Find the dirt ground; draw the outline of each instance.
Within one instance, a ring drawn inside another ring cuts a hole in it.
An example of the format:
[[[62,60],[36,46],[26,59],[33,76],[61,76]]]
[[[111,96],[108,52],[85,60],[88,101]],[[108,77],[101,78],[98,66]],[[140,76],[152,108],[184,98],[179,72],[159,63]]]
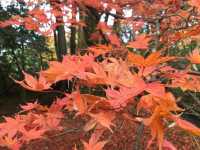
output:
[[[69,117],[63,122],[64,130],[60,132],[51,132],[43,139],[36,140],[27,145],[25,145],[21,150],[73,150],[74,145],[77,145],[78,150],[82,150],[83,148],[81,141],[82,140],[88,141],[89,137],[89,133],[85,134],[82,130],[83,124],[84,126],[84,121],[79,119],[73,119]],[[146,150],[147,143],[150,138],[150,132],[145,126],[142,135],[137,135],[138,131],[139,124],[137,123],[134,124],[127,121],[123,121],[119,119],[115,122],[116,126],[113,130],[115,132],[106,131],[101,138],[103,140],[108,140],[108,143],[105,145],[104,150]],[[199,150],[200,140],[196,137],[189,135],[182,130],[178,128],[171,128],[166,135],[167,140],[171,141],[177,148],[177,150]],[[153,144],[149,150],[157,150],[156,144]],[[167,148],[163,150],[168,150]]]

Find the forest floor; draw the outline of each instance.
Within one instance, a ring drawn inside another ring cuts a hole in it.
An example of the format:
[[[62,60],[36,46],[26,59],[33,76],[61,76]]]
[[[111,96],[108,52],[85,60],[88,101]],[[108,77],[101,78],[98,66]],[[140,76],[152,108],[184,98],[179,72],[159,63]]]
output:
[[[63,121],[63,126],[65,127],[64,131],[58,132],[51,132],[43,139],[36,140],[27,145],[23,146],[23,150],[72,150],[76,143],[77,148],[81,150],[83,149],[83,144],[82,146],[81,139],[88,142],[89,136],[90,138],[89,134],[85,134],[82,129],[84,125],[84,121],[79,118],[73,119],[69,117]],[[105,132],[101,138],[101,140],[108,140],[108,143],[105,145],[104,150],[146,150],[147,141],[151,138],[149,129],[144,128],[142,135],[137,135],[137,130],[140,125],[137,123],[131,123],[128,121],[122,121],[122,119],[119,119],[115,122],[116,126],[113,133],[109,131]],[[166,133],[166,139],[174,144],[177,150],[200,150],[200,139],[188,134],[182,130],[178,128],[170,128]],[[152,144],[151,148],[148,150],[158,150],[156,144]],[[165,150],[170,150],[166,148]]]
[[[88,132],[87,134],[82,130],[85,123],[84,119],[76,118],[74,119],[71,114],[67,114],[66,118],[62,122],[64,129],[63,131],[54,131],[47,133],[43,139],[35,140],[24,146],[23,146],[22,150],[73,150],[75,143],[78,149],[78,150],[82,150],[83,146],[80,140],[88,141],[90,135]],[[112,129],[115,132],[106,131],[101,138],[101,140],[108,140],[107,144],[105,145],[104,150],[146,150],[147,143],[150,138],[150,131],[145,126],[142,134],[138,136],[138,130],[137,130],[140,125],[137,123],[133,123],[129,121],[118,118],[115,123],[116,127]],[[171,128],[165,132],[167,136],[165,136],[167,140],[173,143],[177,150],[200,150],[200,138],[190,135],[178,128]],[[17,111],[18,104],[14,105],[12,100],[10,99],[3,102],[5,103],[0,105],[0,116],[13,113]],[[149,150],[157,150],[156,144],[153,144]],[[0,150],[4,150],[6,149],[0,148]],[[168,148],[163,150],[169,150]]]

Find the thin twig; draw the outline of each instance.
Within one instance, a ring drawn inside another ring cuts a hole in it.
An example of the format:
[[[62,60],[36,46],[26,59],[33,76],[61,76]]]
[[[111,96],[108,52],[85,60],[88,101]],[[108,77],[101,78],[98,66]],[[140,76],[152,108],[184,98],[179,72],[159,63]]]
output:
[[[141,141],[144,129],[144,125],[142,122],[137,129],[136,134],[136,140],[134,148],[134,150],[141,150],[142,148],[142,142],[141,144],[142,140]]]
[[[200,100],[195,96],[197,95],[192,94],[194,93],[189,92],[189,95],[193,96],[192,97],[199,106],[200,106]]]
[[[192,136],[192,142],[197,149],[200,150],[200,146],[199,141],[195,136]],[[197,140],[198,140],[198,141],[197,142]]]

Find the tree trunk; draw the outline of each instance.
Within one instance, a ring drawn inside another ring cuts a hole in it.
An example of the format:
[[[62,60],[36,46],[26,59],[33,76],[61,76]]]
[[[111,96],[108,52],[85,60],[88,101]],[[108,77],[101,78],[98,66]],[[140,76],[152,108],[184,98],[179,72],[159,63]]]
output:
[[[87,48],[88,46],[86,42],[86,40],[84,32],[83,27],[80,26],[78,29],[78,37],[77,46],[77,50],[79,50]],[[85,20],[85,16],[79,11],[80,20],[84,20],[83,21]]]
[[[62,60],[63,55],[66,55],[67,53],[67,47],[65,33],[64,25],[60,25],[57,29],[57,36],[58,42],[57,40],[58,44],[57,42],[58,47],[57,52],[58,50],[58,57],[57,55],[58,59],[58,60]]]
[[[70,42],[70,53],[71,55],[75,55],[76,53],[76,28],[75,27],[71,27],[71,31]]]
[[[91,8],[88,8],[87,15],[88,16],[85,16],[84,20],[86,24],[86,27],[83,27],[85,41],[89,47],[90,46],[93,45],[93,41],[90,40],[90,36],[92,32],[93,34],[96,30],[96,27],[100,20],[101,15],[99,14],[98,13],[95,9]]]
[[[58,61],[62,61],[63,55],[67,54],[67,47],[65,34],[65,30],[64,25],[63,16],[56,16],[56,24],[60,24],[59,25],[54,32],[54,38],[56,53]],[[61,1],[59,0],[50,0],[50,4],[53,10],[56,10],[61,12],[62,11],[59,5],[60,3],[61,5]]]

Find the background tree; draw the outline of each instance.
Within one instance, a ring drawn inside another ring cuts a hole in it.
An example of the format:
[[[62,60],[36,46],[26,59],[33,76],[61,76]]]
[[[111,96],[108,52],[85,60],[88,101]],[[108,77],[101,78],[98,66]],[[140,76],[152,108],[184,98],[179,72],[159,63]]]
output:
[[[13,85],[13,83],[9,76],[11,76],[15,78],[22,79],[23,78],[22,71],[33,73],[37,72],[41,69],[47,67],[47,61],[50,59],[47,59],[43,56],[47,56],[51,53],[48,48],[45,37],[42,36],[32,31],[28,30],[27,30],[21,26],[17,25],[13,25],[5,28],[1,28],[0,31],[0,54],[1,59],[0,60],[1,67],[0,73],[2,81],[1,88],[1,94],[5,94],[4,92],[12,91]],[[0,21],[4,21],[8,19],[12,16],[17,15],[22,16],[26,16],[28,10],[24,4],[22,3],[15,3],[17,4],[10,5],[6,7],[7,8],[1,6],[0,9]]]

